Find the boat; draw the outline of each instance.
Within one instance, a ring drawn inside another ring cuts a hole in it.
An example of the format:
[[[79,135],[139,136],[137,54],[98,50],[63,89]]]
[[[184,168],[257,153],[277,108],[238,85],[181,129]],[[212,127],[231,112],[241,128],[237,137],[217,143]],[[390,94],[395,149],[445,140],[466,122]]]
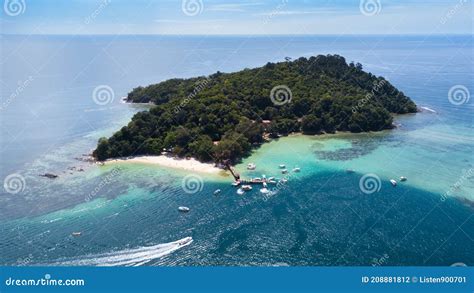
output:
[[[243,185],[242,188],[242,190],[247,191],[248,191],[252,190],[252,186],[250,185]]]
[[[247,165],[247,169],[250,170],[255,170],[256,166],[254,163],[250,163]]]
[[[218,189],[214,191],[214,195],[216,195],[220,193],[221,191],[222,190]]]
[[[240,181],[234,181],[232,184],[232,186],[239,186],[240,185]]]
[[[289,182],[288,181],[286,178],[282,178],[280,181],[280,182],[285,183]]]
[[[397,184],[396,180],[392,179],[390,179],[391,184],[394,186],[398,185]]]
[[[286,166],[284,164],[280,164],[279,167],[280,169],[284,169]]]
[[[300,172],[301,169],[298,167],[295,168],[291,171],[296,172]]]
[[[356,172],[352,169],[346,169],[346,172],[349,173],[354,173]]]
[[[262,184],[264,188],[267,188],[267,183],[266,182],[262,182],[264,183]]]
[[[82,232],[72,232],[72,236],[73,236],[77,237],[82,235]]]
[[[241,188],[240,187],[237,191],[238,196],[239,195],[242,195],[246,192]]]
[[[179,208],[178,206],[178,211],[183,212],[189,212],[190,210],[190,208],[184,206],[180,206]]]
[[[281,172],[283,173],[281,174],[285,174],[289,172],[288,171],[287,169],[283,169]]]
[[[269,177],[268,180],[270,181],[275,180],[275,177]]]
[[[179,246],[183,246],[189,244],[193,241],[193,238],[191,237],[186,237],[182,239],[177,242],[177,243]]]
[[[400,177],[400,181],[404,182],[402,181],[407,181],[407,178],[403,176]]]
[[[270,193],[269,192],[269,190],[265,187],[264,187],[260,189],[260,192],[264,194]]]

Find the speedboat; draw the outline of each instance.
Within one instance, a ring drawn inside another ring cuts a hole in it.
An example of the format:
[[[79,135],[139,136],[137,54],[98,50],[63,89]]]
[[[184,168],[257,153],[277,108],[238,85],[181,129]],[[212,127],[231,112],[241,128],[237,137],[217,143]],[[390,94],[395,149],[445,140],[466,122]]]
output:
[[[296,172],[300,172],[301,169],[298,167],[296,167],[291,171]]]
[[[82,235],[82,232],[72,232],[72,236],[73,236],[77,237]]]
[[[247,191],[248,191],[252,190],[252,186],[250,185],[243,185],[242,188],[242,190]]]
[[[286,166],[284,164],[280,164],[279,167],[280,169],[284,169]]]
[[[390,179],[391,184],[394,186],[398,185],[397,184],[396,180],[392,179]]]
[[[246,192],[241,188],[240,187],[237,191],[238,196],[239,195],[242,195]]]
[[[180,206],[179,208],[178,206],[178,211],[183,212],[189,212],[190,210],[190,208],[184,206]]]
[[[404,182],[402,181],[407,181],[407,178],[403,176],[400,177],[400,181]]]
[[[191,237],[186,237],[182,239],[177,242],[178,245],[181,246],[190,244],[193,240],[193,238]]]
[[[250,170],[255,170],[256,166],[254,163],[250,163],[247,165],[247,169]]]
[[[285,174],[289,172],[288,171],[287,169],[283,169],[281,172],[283,173],[281,174]]]
[[[216,195],[220,193],[221,191],[222,190],[218,189],[214,191],[214,195]]]

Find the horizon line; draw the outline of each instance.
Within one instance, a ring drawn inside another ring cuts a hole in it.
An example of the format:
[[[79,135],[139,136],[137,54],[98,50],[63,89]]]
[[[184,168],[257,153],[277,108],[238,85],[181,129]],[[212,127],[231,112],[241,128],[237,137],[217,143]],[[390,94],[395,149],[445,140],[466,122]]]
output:
[[[20,33],[5,33],[1,32],[0,35],[3,36],[187,36],[195,36],[206,37],[211,36],[234,37],[244,37],[253,36],[257,37],[274,36],[283,36],[287,37],[292,36],[448,36],[452,35],[459,36],[470,36],[474,37],[474,34],[470,33],[405,33],[401,34],[393,33],[382,34],[378,33],[350,33],[338,34],[334,33],[308,34],[149,34],[145,33],[131,34],[111,34],[113,33],[85,34],[81,33],[77,34],[48,33],[36,33],[32,34]]]

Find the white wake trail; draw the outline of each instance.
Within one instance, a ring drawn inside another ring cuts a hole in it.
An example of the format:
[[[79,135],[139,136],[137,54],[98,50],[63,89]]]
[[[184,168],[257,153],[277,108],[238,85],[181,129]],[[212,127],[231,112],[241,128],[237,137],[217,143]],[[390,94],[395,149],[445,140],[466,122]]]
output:
[[[99,254],[82,256],[80,259],[76,258],[72,260],[67,259],[61,260],[50,265],[59,266],[139,266],[147,263],[155,259],[160,258],[169,254],[192,243],[193,241],[192,237],[185,237],[185,238],[172,242],[150,246],[146,246],[132,249],[128,249]]]

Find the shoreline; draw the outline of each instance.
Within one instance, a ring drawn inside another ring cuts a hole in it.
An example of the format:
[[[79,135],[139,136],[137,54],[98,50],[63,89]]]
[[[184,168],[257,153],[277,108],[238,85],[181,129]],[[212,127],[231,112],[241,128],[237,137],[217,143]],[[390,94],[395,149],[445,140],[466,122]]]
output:
[[[187,159],[182,159],[168,156],[164,155],[158,156],[138,156],[122,158],[112,159],[107,160],[103,162],[103,165],[108,165],[116,163],[132,163],[147,164],[170,168],[177,169],[185,171],[189,171],[214,175],[221,175],[221,176],[225,174],[225,170],[217,167],[211,163],[203,163],[193,158]],[[101,164],[100,162],[97,163]]]

